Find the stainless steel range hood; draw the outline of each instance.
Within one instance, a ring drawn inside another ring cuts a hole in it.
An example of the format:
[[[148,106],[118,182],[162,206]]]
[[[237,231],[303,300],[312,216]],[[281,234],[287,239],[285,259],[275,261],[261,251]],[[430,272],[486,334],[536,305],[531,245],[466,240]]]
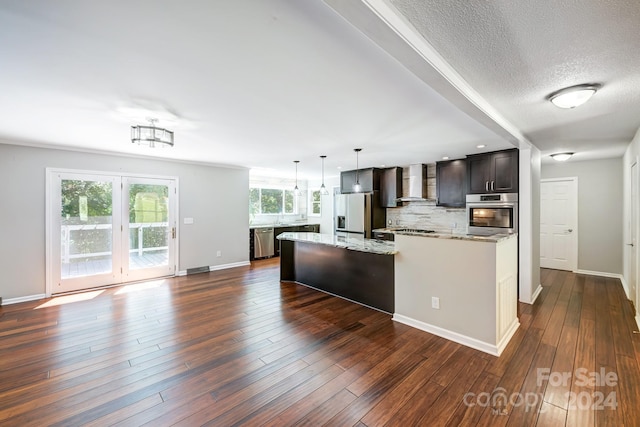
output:
[[[425,164],[414,164],[409,166],[408,191],[403,187],[403,196],[397,200],[401,201],[420,201],[427,200],[428,197],[427,192],[427,169]],[[403,186],[407,184],[404,181]]]

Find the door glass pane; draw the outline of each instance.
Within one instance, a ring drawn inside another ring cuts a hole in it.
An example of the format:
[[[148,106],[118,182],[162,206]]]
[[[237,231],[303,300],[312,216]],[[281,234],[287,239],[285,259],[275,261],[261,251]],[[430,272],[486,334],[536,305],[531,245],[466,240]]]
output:
[[[129,189],[129,270],[135,270],[168,265],[168,246],[170,230],[168,220],[168,200],[169,190],[167,185],[135,184],[130,184]]]
[[[112,195],[113,187],[111,182],[107,182],[88,180],[63,180],[61,182],[61,279],[108,273],[112,271]]]

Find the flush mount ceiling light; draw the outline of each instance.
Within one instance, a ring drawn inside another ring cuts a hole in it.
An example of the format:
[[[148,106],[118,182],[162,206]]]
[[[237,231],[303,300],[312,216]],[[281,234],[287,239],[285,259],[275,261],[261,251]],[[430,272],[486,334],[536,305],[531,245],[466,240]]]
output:
[[[486,147],[486,144],[480,144],[476,146],[478,149],[481,149]]]
[[[548,100],[559,108],[569,109],[574,108],[585,103],[601,88],[601,84],[582,84],[569,87],[554,92],[548,96]]]
[[[299,161],[297,159],[295,162],[294,160],[295,168],[295,180],[294,195],[298,196],[300,193],[300,191],[297,183],[297,179],[298,165]]]
[[[358,193],[362,191],[362,187],[360,183],[359,182],[359,152],[363,150],[361,148],[357,148],[353,150],[356,152],[356,181],[354,185],[353,186],[353,192]]]
[[[572,157],[575,154],[572,152],[563,152],[565,153],[560,153],[552,154],[551,156],[554,160],[559,161],[565,161]]]
[[[168,146],[174,146],[174,132],[154,126],[159,121],[154,118],[148,118],[150,125],[146,126],[140,125],[131,127],[131,141],[140,145],[147,145],[153,149],[158,144],[163,147]]]
[[[324,155],[319,156],[322,160],[322,185],[321,183],[320,191],[322,195],[327,195],[330,193],[329,192],[325,186],[324,181],[324,164],[325,158],[328,156]]]

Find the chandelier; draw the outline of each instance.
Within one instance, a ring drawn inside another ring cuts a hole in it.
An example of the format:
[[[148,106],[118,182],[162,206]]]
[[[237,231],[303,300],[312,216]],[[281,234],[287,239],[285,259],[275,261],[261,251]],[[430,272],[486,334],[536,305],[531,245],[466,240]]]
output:
[[[161,146],[174,146],[174,132],[154,126],[159,121],[154,118],[148,118],[150,125],[146,126],[140,125],[131,127],[131,139],[132,143],[137,143],[140,145],[147,145],[153,149],[158,143]]]

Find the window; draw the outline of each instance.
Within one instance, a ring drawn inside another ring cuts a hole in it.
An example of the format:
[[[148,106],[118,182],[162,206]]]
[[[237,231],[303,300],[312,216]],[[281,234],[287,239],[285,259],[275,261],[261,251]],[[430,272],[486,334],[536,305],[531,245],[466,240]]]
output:
[[[309,203],[310,207],[309,215],[312,216],[320,216],[321,214],[321,194],[320,190],[315,190],[317,191],[312,191],[308,194],[310,194],[310,199]]]
[[[266,188],[250,188],[249,202],[250,214],[293,214],[297,213],[297,208],[293,191],[280,189]]]

